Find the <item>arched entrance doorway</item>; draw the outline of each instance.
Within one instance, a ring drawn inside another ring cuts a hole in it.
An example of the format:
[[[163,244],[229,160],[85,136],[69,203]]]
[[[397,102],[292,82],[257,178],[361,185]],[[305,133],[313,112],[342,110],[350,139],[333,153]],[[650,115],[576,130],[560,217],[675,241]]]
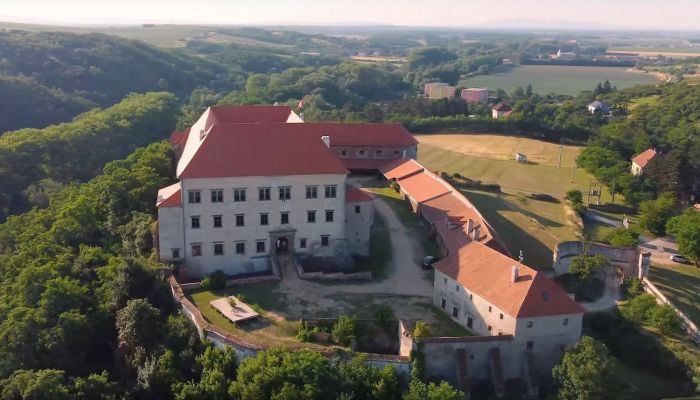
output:
[[[275,243],[276,249],[276,254],[287,254],[289,250],[289,240],[287,237],[283,236],[278,238],[277,239]]]

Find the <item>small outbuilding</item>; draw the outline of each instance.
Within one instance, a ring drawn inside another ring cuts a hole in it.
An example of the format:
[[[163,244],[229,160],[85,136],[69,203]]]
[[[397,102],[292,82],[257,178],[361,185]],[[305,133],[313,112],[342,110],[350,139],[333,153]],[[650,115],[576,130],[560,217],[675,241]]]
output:
[[[259,317],[259,313],[255,311],[247,304],[240,301],[234,295],[229,297],[221,298],[211,301],[209,304],[234,324]]]
[[[512,107],[508,104],[503,102],[496,104],[492,109],[492,118],[495,119],[504,119],[511,115],[513,111]]]
[[[517,162],[524,163],[528,163],[528,156],[522,153],[515,153],[515,159]]]
[[[607,104],[603,102],[597,100],[587,105],[589,106],[587,108],[591,114],[595,114],[596,112],[600,112],[604,114],[608,114],[610,111],[610,106]]]
[[[657,156],[657,152],[654,148],[650,148],[639,154],[632,159],[631,173],[636,176],[639,176],[643,174],[643,170],[647,167],[648,163]]]

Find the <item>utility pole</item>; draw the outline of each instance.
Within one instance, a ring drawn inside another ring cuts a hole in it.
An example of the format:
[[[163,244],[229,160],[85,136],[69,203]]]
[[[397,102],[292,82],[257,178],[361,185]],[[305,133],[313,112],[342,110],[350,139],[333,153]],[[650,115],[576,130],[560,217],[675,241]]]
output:
[[[616,183],[616,178],[614,179],[613,179],[611,192],[612,194],[612,202],[614,205],[615,201]]]
[[[560,150],[559,157],[558,168],[561,168],[563,152],[563,141],[560,141]]]
[[[571,182],[569,183],[573,183],[574,182],[575,170],[577,166],[576,164],[576,160],[575,162],[574,160],[573,165],[571,177]]]

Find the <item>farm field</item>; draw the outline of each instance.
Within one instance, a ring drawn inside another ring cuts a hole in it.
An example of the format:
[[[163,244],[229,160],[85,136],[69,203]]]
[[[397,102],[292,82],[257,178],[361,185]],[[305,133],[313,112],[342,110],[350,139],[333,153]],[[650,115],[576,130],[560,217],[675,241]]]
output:
[[[459,82],[459,85],[473,87],[487,87],[491,90],[503,89],[507,92],[518,86],[526,87],[528,83],[532,85],[534,91],[541,94],[557,93],[558,94],[575,95],[584,90],[593,90],[597,84],[609,80],[611,84],[621,89],[643,84],[656,82],[660,79],[653,74],[636,71],[631,71],[623,67],[558,66],[538,65],[525,65],[512,68],[496,70],[491,75],[480,75],[468,78]]]
[[[576,146],[564,146],[562,168],[558,168],[559,145],[526,138],[483,134],[438,134],[434,135],[415,135],[419,141],[418,160],[432,171],[443,171],[452,174],[456,172],[468,178],[486,183],[499,183],[503,192],[497,194],[473,190],[464,190],[464,194],[482,213],[492,225],[515,257],[523,250],[526,264],[538,269],[551,268],[553,248],[561,241],[577,239],[577,233],[567,220],[563,199],[565,192],[572,189],[587,191],[590,177],[583,169],[573,169],[575,182],[571,183],[573,161],[583,148]],[[517,151],[522,152],[537,163],[525,164],[515,162],[512,155]],[[531,194],[546,194],[555,197],[559,202],[532,199]],[[604,192],[603,201],[610,201]]]

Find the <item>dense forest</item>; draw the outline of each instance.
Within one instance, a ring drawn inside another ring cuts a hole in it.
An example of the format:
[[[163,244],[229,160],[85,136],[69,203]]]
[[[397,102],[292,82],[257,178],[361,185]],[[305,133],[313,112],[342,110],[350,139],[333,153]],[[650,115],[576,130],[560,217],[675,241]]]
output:
[[[228,70],[219,64],[172,51],[159,49],[140,42],[98,34],[79,35],[70,33],[48,32],[0,31],[0,118],[0,133],[26,127],[42,127],[48,124],[70,120],[78,113],[97,107],[111,106],[130,93],[164,90],[182,97],[190,94],[196,87],[208,87],[224,90],[231,87]]]
[[[107,162],[124,157],[136,148],[164,138],[174,129],[177,110],[177,100],[172,94],[160,92],[128,96],[118,104],[104,110],[94,110],[80,115],[71,122],[50,126],[43,129],[24,129],[7,133],[0,138],[0,221],[4,220],[7,215],[25,210],[34,205],[40,206],[46,204],[46,195],[61,186],[76,181],[86,181],[98,174]]]

